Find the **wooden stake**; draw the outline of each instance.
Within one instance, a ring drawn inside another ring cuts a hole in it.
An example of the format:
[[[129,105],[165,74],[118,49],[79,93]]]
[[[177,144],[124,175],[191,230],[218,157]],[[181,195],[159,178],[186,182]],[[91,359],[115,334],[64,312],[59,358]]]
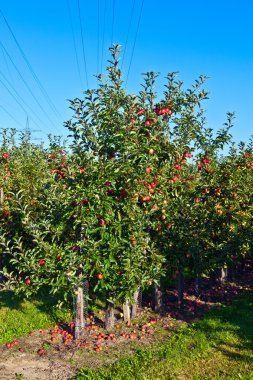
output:
[[[124,322],[129,322],[131,321],[131,317],[130,310],[129,300],[127,299],[123,305],[123,312]]]
[[[83,339],[85,334],[85,328],[84,309],[84,298],[83,289],[82,287],[78,287],[77,289],[76,302],[76,306],[75,325],[75,339]]]
[[[106,306],[105,324],[105,329],[108,330],[113,329],[115,325],[114,307],[115,306],[111,303],[107,301]]]
[[[136,318],[136,317],[138,313],[139,300],[140,288],[138,288],[134,293],[134,303],[132,305],[131,317],[132,319]]]

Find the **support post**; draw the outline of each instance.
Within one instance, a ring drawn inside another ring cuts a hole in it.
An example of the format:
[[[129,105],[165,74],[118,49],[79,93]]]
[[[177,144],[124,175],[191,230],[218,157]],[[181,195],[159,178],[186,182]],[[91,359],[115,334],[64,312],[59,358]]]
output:
[[[123,314],[124,322],[129,322],[131,321],[131,317],[130,308],[129,301],[127,298],[125,302],[123,305]]]
[[[84,297],[83,288],[81,287],[77,287],[76,296],[76,306],[75,325],[75,339],[82,339],[84,338],[85,330],[84,308]]]

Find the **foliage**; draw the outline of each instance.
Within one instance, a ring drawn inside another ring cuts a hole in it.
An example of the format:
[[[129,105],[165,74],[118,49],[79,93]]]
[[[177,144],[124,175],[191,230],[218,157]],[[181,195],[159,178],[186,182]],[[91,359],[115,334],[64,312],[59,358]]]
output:
[[[122,74],[119,68],[119,46],[114,46],[110,49],[112,56],[105,78],[98,75],[98,88],[84,92],[84,99],[77,98],[69,102],[74,116],[65,124],[70,133],[70,145],[67,149],[59,138],[51,138],[49,148],[32,144],[26,136],[22,136],[20,144],[16,144],[14,131],[3,131],[2,146],[0,150],[1,192],[1,243],[2,286],[30,296],[46,287],[52,293],[63,293],[65,300],[79,287],[89,283],[90,295],[118,303],[133,298],[134,291],[159,283],[161,276],[187,272],[194,276],[200,276],[242,258],[252,250],[252,172],[253,168],[252,143],[234,145],[230,131],[233,121],[233,114],[228,113],[227,123],[216,134],[207,126],[202,105],[208,95],[203,88],[206,79],[203,75],[186,91],[175,73],[168,74],[162,99],[157,98],[155,85],[158,74],[151,72],[145,73],[141,91],[136,95],[127,94],[123,88]],[[230,149],[226,156],[220,156],[226,144]]]

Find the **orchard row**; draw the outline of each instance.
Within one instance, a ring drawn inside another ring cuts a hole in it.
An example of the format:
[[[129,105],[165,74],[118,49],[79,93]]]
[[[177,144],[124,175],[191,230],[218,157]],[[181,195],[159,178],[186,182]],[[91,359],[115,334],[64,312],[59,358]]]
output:
[[[24,136],[16,144],[14,131],[4,131],[0,156],[1,184],[1,258],[3,285],[24,292],[29,296],[44,287],[55,293],[64,294],[66,298],[74,292],[77,300],[76,319],[76,337],[81,336],[84,328],[83,311],[83,290],[89,286],[89,297],[107,299],[107,328],[113,324],[113,306],[118,303],[131,304],[139,289],[154,286],[158,295],[161,279],[185,275],[197,278],[241,260],[252,252],[253,214],[253,151],[252,143],[235,145],[230,132],[234,115],[228,114],[226,125],[216,133],[207,128],[202,103],[208,97],[203,87],[205,77],[201,77],[186,91],[174,72],[167,75],[163,98],[158,101],[154,87],[157,74],[150,72],[145,75],[141,91],[136,95],[129,95],[123,89],[121,73],[118,67],[118,47],[114,45],[111,49],[112,59],[108,68],[106,80],[98,77],[98,89],[86,91],[83,100],[77,98],[69,103],[74,115],[66,124],[70,134],[67,146],[61,143],[61,139],[51,138],[47,148],[33,144]]]

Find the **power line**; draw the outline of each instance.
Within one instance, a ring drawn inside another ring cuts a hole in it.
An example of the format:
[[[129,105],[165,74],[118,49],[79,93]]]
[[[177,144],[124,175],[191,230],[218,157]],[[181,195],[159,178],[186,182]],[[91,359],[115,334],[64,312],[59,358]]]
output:
[[[133,48],[130,60],[130,64],[129,65],[127,76],[125,84],[125,88],[126,88],[128,80],[131,67],[133,58],[133,56],[135,48],[137,37],[139,29],[141,17],[143,8],[144,0],[142,0],[139,16],[138,20],[137,27],[134,40]]]
[[[131,27],[132,23],[133,15],[134,14],[135,2],[137,0],[133,0],[133,2],[130,15],[130,19],[128,27],[127,34],[125,42],[123,51],[123,55],[121,65],[121,69],[122,69],[125,56],[127,48],[128,41]]]
[[[4,46],[0,40],[0,44],[4,50],[9,59],[20,77],[22,81],[25,85],[27,89],[35,101],[36,103],[49,121],[50,121],[51,124],[55,126],[56,129],[58,129],[58,128],[50,118],[47,113],[41,105],[30,88],[23,76],[19,70],[9,54]]]
[[[82,49],[84,65],[85,70],[86,82],[87,89],[89,88],[88,83],[87,67],[86,62],[85,50],[84,45],[83,28],[82,20],[81,16],[80,1],[81,0],[77,0],[78,6],[79,21],[81,34]]]
[[[100,47],[100,0],[97,0],[97,76],[99,73],[99,63]]]
[[[0,69],[0,74],[11,88],[13,90],[16,95],[30,111],[31,112],[35,115],[35,116],[42,124],[48,128],[47,126],[34,111],[29,105],[18,93],[14,87],[6,77],[1,71]]]
[[[102,42],[102,46],[101,63],[101,74],[103,70],[103,58],[104,48],[105,32],[106,16],[107,4],[107,0],[104,0],[104,10],[103,25],[103,29]]]
[[[14,81],[10,70],[6,56],[3,49],[2,45],[1,44],[1,48],[2,54],[5,62],[5,66],[6,65],[9,76],[13,83],[14,83]]]
[[[113,43],[114,33],[114,27],[115,11],[115,0],[113,0],[112,13],[112,24],[111,39],[111,47]]]
[[[77,46],[74,32],[73,21],[71,13],[70,1],[68,0],[67,0],[68,10],[71,26],[72,35],[74,47],[76,60],[78,71],[78,73],[80,81],[81,87],[83,87],[82,79],[81,74],[80,66],[77,51]]]
[[[10,90],[0,78],[0,82],[11,96],[18,104],[27,116],[27,111],[23,106],[22,104]],[[32,119],[30,120],[33,120],[34,124],[35,124],[39,127],[40,127],[35,120]]]
[[[0,105],[0,109],[1,107],[8,115],[9,116],[20,126],[23,128],[23,125],[14,117],[13,116],[4,106]]]
[[[57,116],[61,117],[58,112],[54,104],[50,98],[48,94],[35,73],[23,50],[20,45],[15,36],[15,35],[8,22],[1,9],[0,12],[3,18],[5,23],[11,34],[20,52],[35,80],[42,93],[47,101],[49,105],[53,111]]]

